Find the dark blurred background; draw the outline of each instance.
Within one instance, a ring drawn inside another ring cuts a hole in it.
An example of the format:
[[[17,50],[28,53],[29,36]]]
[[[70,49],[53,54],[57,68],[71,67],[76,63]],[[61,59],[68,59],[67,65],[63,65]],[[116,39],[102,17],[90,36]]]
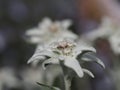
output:
[[[27,65],[27,61],[32,55],[35,49],[36,45],[31,44],[26,42],[24,38],[25,36],[25,32],[26,30],[36,26],[44,17],[48,17],[52,19],[53,20],[57,20],[70,19],[73,21],[73,25],[70,27],[73,31],[75,33],[79,35],[81,35],[98,27],[101,21],[101,18],[105,15],[109,16],[115,20],[117,22],[119,22],[120,17],[119,6],[120,6],[118,1],[108,0],[55,0],[0,0],[0,69],[0,76],[5,78],[4,71],[8,71],[7,72],[6,78],[13,74],[9,73],[12,70],[14,74],[14,76],[18,80],[20,84],[19,88],[10,88],[7,86],[8,84],[6,79],[0,79],[0,90],[33,90],[33,89],[23,88],[26,86],[21,83],[24,79],[21,74],[22,70],[25,70],[25,68],[29,68],[31,66]],[[108,41],[103,39],[100,39],[95,41],[95,45],[94,45],[98,51],[98,56],[102,59],[106,66],[106,71],[106,72],[101,68],[95,64],[93,63],[89,65],[89,66],[94,74],[95,72],[95,79],[92,79],[88,77],[79,80],[77,77],[73,80],[73,89],[71,90],[116,90],[114,81],[112,80],[112,76],[108,73],[107,72],[106,74],[107,70],[111,70],[113,67],[113,58],[118,58],[113,53],[109,45]],[[40,89],[34,89],[36,90],[42,90]],[[3,81],[6,80],[5,82]],[[84,89],[79,89],[82,88]]]

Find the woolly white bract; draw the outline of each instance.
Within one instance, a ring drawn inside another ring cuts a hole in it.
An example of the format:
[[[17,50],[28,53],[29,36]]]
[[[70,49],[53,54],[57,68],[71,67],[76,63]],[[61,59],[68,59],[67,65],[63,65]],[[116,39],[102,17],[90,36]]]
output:
[[[42,65],[44,69],[46,69],[46,65],[55,64],[60,64],[60,61],[63,61],[63,64],[67,67],[75,71],[76,73],[79,77],[83,77],[84,76],[84,72],[88,73],[90,76],[94,77],[94,76],[89,70],[82,68],[78,60],[77,61],[77,57],[83,53],[84,52],[96,52],[96,51],[93,47],[83,46],[85,45],[80,45],[76,43],[73,41],[66,39],[62,40],[61,40],[54,42],[53,42],[47,46],[42,48],[41,50],[41,46],[39,50],[39,47],[34,54],[28,61],[28,63],[30,63],[36,61],[41,61],[43,62]],[[89,55],[90,54],[86,55],[88,54],[82,56],[84,57],[81,57],[81,60],[88,61],[94,61],[94,60],[98,63],[104,67],[105,67],[103,63],[97,58],[94,59],[94,58],[91,59]]]
[[[115,54],[120,54],[120,39],[119,41],[120,33],[120,26],[114,22],[111,18],[107,17],[104,17],[102,20],[102,22],[98,29],[95,30],[88,33],[84,35],[83,35],[82,39],[86,38],[86,39],[90,40],[87,42],[92,41],[90,42],[95,43],[93,42],[99,38],[107,39],[109,41],[111,48]]]
[[[85,33],[85,38],[86,36],[89,40],[93,41],[99,38],[109,38],[112,34],[113,36],[113,32],[114,34],[119,28],[119,26],[114,23],[112,19],[108,17],[104,17],[102,20],[101,25],[96,29],[92,31],[87,33],[86,35]]]
[[[54,41],[58,39],[64,38],[68,38],[74,40],[78,38],[78,36],[71,32],[68,28],[72,24],[71,20],[56,21],[52,22],[49,18],[44,18],[42,22],[40,23],[39,23],[38,27],[27,30],[26,34],[29,38],[28,39],[29,42],[37,44],[47,44],[51,42],[52,41]]]

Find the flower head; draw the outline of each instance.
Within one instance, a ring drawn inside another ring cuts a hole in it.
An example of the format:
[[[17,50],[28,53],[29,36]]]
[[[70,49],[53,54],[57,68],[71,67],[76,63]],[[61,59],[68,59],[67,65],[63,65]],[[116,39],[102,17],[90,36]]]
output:
[[[90,76],[94,77],[94,76],[89,70],[82,68],[77,58],[78,56],[83,54],[83,52],[87,53],[88,52],[96,52],[96,50],[92,47],[90,47],[83,45],[84,46],[80,45],[80,46],[76,43],[73,41],[66,39],[58,41],[52,43],[48,46],[43,49],[44,50],[38,49],[37,49],[35,53],[28,62],[29,63],[30,63],[37,60],[43,61],[42,65],[44,69],[46,69],[46,65],[53,64],[60,64],[61,60],[65,66],[75,71],[76,73],[79,77],[83,77],[84,73],[85,72],[89,74]],[[95,58],[96,59],[92,58],[91,60],[91,56],[89,54],[87,55],[88,54],[84,55],[83,56],[81,60],[87,61],[91,61],[95,60],[98,63],[104,67],[104,65],[99,59]]]
[[[69,38],[73,40],[74,40],[78,38],[77,35],[76,35],[70,31],[69,32],[68,28],[71,24],[71,21],[69,20],[64,20],[60,22],[61,21],[56,21],[52,22],[49,18],[45,18],[41,23],[40,22],[37,28],[35,28],[31,29],[26,32],[26,35],[29,37],[28,40],[29,41],[32,43],[42,44],[46,44],[47,42],[47,44],[51,42],[52,41],[54,41],[61,38]]]
[[[102,22],[98,29],[88,33],[82,36],[82,39],[85,41],[84,37],[85,39],[86,37],[87,42],[92,41],[93,44],[95,40],[99,38],[107,39],[109,41],[111,48],[115,54],[118,54],[116,55],[120,54],[120,39],[119,41],[120,35],[120,26],[116,23],[110,18],[108,17],[104,17],[102,20]]]
[[[119,26],[118,25],[114,23],[112,19],[108,17],[104,17],[102,20],[101,24],[97,29],[90,32],[86,34],[85,33],[85,38],[86,36],[89,40],[93,41],[99,38],[109,38],[112,34],[113,36],[113,32],[114,34],[119,28]],[[84,35],[83,34],[83,36],[84,36]]]

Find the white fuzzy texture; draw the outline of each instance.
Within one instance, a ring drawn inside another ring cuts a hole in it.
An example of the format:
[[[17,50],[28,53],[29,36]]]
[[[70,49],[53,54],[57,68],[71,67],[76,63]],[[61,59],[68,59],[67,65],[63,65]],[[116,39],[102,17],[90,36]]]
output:
[[[114,23],[112,19],[108,17],[104,17],[102,20],[101,25],[96,29],[92,31],[87,33],[86,35],[85,33],[85,38],[86,36],[89,40],[93,41],[99,38],[109,38],[112,34],[113,36],[113,32],[114,34],[119,28],[119,26]]]
[[[51,58],[47,59],[44,59],[42,65],[44,69],[46,69],[46,65],[53,64],[61,64],[58,62],[63,61],[63,64],[67,67],[71,69],[76,72],[76,73],[80,78],[83,77],[84,73],[83,72],[87,73],[91,76],[94,77],[92,73],[89,71],[85,69],[82,69],[81,65],[80,64],[77,59],[78,55],[82,54],[84,52],[82,51],[87,51],[96,52],[96,51],[93,47],[87,46],[83,45],[85,46],[79,45],[73,41],[68,40],[64,39],[64,40],[57,41],[52,43],[51,45],[50,43],[50,46],[45,48],[44,51],[44,53],[41,49],[37,49],[39,50],[35,53],[34,54],[28,62],[30,63],[36,61],[36,60],[38,57],[41,62],[41,56],[43,57],[47,56]]]
[[[120,36],[120,26],[116,23],[110,18],[108,17],[104,17],[102,20],[101,24],[97,29],[90,32],[82,36],[83,40],[85,37],[87,41],[88,40],[89,43],[91,41],[93,44],[95,40],[99,38],[103,38],[108,40],[110,44],[111,48],[115,54],[120,54],[120,38],[119,40]]]
[[[68,38],[74,40],[78,38],[78,36],[73,33],[68,29],[71,25],[72,24],[71,20],[55,21],[54,22],[52,21],[48,18],[44,18],[41,23],[39,23],[38,27],[31,29],[27,30],[26,35],[29,36],[28,41],[32,43],[39,44],[47,44],[53,41],[63,38]]]

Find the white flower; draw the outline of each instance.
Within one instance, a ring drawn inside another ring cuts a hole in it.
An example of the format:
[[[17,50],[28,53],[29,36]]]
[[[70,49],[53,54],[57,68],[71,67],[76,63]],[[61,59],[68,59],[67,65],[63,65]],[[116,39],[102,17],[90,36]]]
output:
[[[104,17],[101,24],[98,29],[90,32],[82,36],[81,39],[85,41],[86,38],[87,42],[93,41],[91,42],[93,43],[96,39],[100,38],[104,38],[108,40],[110,44],[111,48],[115,54],[120,54],[120,39],[119,41],[120,35],[120,26],[116,23],[110,18],[108,17]]]
[[[87,37],[87,39],[90,39],[88,40],[93,41],[99,38],[109,38],[112,34],[113,36],[113,32],[114,34],[119,28],[119,26],[114,23],[113,20],[108,17],[104,17],[102,20],[102,23],[101,24],[97,29],[87,33],[88,34],[83,35],[83,37]]]
[[[78,56],[83,54],[84,51],[85,53],[87,55],[83,55],[83,58],[82,56],[81,60],[88,61],[94,61],[94,58],[91,59],[91,57],[88,53],[88,56],[86,53],[89,52],[96,52],[96,51],[93,47],[89,47],[84,45],[85,46],[81,45],[79,46],[78,44],[72,41],[64,39],[65,40],[59,40],[61,41],[54,42],[47,47],[42,50],[41,49],[37,49],[35,53],[29,61],[28,59],[28,63],[30,63],[37,60],[43,61],[42,65],[45,70],[46,66],[46,65],[53,64],[60,64],[61,60],[65,66],[72,69],[73,70],[74,70],[79,77],[83,77],[84,73],[82,72],[85,72],[89,74],[90,76],[94,77],[94,76],[89,70],[82,68],[79,62],[78,61]],[[95,61],[104,67],[104,65],[99,59],[95,58],[96,59]],[[43,58],[44,56],[44,60]]]
[[[47,44],[52,41],[62,38],[69,38],[73,40],[74,40],[78,38],[77,35],[76,35],[69,30],[68,31],[68,27],[73,23],[69,20],[58,21],[52,22],[49,18],[45,18],[41,23],[39,23],[38,27],[28,30],[27,30],[26,34],[29,38],[28,40],[32,43],[40,44],[44,44],[48,43]]]

